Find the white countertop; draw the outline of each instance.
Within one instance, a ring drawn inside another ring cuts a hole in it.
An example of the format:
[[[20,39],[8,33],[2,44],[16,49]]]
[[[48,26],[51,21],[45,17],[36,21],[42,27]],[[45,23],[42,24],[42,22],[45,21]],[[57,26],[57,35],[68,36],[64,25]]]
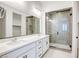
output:
[[[43,38],[49,35],[36,34],[31,35],[25,36],[15,37],[18,39],[15,41],[10,40],[15,38],[4,39],[1,41],[0,42],[0,56],[1,56],[9,52],[19,48],[25,45],[27,45],[38,40]],[[6,41],[6,42],[3,41],[7,40]]]

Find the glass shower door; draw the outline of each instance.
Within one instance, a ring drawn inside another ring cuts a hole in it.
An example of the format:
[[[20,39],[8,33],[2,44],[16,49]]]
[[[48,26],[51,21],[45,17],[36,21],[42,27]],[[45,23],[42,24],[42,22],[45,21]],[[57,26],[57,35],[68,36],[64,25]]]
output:
[[[62,20],[58,22],[57,33],[57,42],[55,43],[63,44],[67,44],[67,22],[66,21],[62,21]]]
[[[51,29],[48,29],[50,37],[50,41],[51,45],[53,43],[57,44],[55,43],[60,44],[67,44],[67,17],[61,13],[56,13],[55,16],[54,15],[52,20],[49,20],[48,24],[49,22],[49,28]]]

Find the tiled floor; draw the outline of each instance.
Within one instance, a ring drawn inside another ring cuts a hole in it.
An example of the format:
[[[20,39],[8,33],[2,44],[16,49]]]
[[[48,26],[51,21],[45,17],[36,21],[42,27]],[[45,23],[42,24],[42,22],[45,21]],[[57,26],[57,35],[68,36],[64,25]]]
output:
[[[69,51],[59,49],[52,47],[51,46],[43,57],[44,58],[71,58],[71,52]]]
[[[62,49],[71,50],[70,46],[68,45],[55,43],[50,43],[50,46],[52,46]]]

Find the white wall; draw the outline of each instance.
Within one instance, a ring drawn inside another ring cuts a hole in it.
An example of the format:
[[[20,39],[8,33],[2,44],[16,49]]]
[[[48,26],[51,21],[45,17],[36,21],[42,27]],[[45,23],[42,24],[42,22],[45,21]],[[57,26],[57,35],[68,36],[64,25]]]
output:
[[[41,7],[40,6],[39,4],[35,5],[34,3],[26,2],[19,3],[17,2],[9,2],[5,1],[7,2],[0,2],[0,6],[4,8],[5,10],[6,8],[6,25],[5,23],[6,29],[6,34],[5,32],[6,36],[7,37],[8,37],[12,36],[13,32],[12,34],[13,30],[12,26],[13,20],[12,15],[13,17],[12,13],[13,15],[13,12],[20,14],[22,16],[21,27],[22,25],[21,30],[21,35],[25,35],[26,33],[26,16],[32,15],[37,17],[40,18],[41,18],[40,14],[37,14],[39,13],[32,9],[35,8],[37,9]]]

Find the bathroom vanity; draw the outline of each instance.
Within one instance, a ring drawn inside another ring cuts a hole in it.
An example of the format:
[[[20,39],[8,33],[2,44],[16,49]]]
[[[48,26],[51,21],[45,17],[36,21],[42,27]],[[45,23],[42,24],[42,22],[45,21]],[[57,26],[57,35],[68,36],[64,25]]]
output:
[[[34,35],[23,36],[17,37],[6,39],[0,40],[0,58],[41,58],[45,53],[48,49],[49,47],[49,36],[48,35],[36,34],[32,34]]]

